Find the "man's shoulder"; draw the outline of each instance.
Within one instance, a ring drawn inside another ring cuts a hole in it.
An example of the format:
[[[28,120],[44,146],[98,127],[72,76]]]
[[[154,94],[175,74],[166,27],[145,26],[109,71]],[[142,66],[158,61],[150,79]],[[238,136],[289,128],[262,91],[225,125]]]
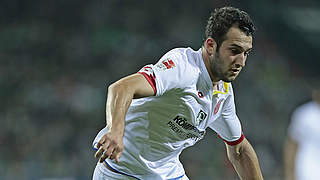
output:
[[[174,48],[168,51],[167,54],[172,54],[181,55],[188,56],[193,55],[198,53],[199,52],[194,50],[190,47],[177,47],[179,48]]]
[[[186,85],[194,83],[199,79],[200,71],[201,71],[200,67],[198,63],[196,63],[199,58],[199,54],[195,54],[198,52],[190,48],[174,48],[166,53],[155,66],[155,68],[160,71],[156,71],[159,72],[163,72],[164,74],[168,74],[168,78],[170,76],[171,79],[175,79],[172,77],[172,73],[176,73],[175,76],[180,78],[178,80],[181,84]]]
[[[199,68],[199,67],[198,63],[196,63],[200,56],[199,53],[200,53],[198,49],[198,51],[193,50],[193,49],[189,47],[187,48],[176,48],[172,49],[165,54],[162,58],[165,59],[171,59],[175,62],[179,64],[182,64],[190,68],[190,67]]]

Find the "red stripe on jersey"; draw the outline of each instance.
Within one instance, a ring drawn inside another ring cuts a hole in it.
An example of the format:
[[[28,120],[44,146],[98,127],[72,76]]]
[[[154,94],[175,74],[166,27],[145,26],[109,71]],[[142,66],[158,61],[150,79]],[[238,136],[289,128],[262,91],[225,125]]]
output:
[[[218,133],[218,135],[221,139],[229,145],[233,146],[238,144],[242,142],[244,140],[244,136],[242,132],[241,135],[239,139],[234,141],[227,141],[222,138]]]
[[[155,75],[153,74],[148,75],[147,73],[143,72],[136,72],[143,75],[149,83],[153,89],[154,90],[154,94],[155,96],[157,92],[156,88]]]

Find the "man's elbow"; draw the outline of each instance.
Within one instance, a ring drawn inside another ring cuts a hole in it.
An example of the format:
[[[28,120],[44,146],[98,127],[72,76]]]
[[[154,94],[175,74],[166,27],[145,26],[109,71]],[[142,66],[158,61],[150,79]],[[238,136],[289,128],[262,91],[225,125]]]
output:
[[[108,86],[108,92],[117,93],[125,92],[129,93],[130,89],[129,86],[124,83],[118,81],[116,82],[115,82]]]

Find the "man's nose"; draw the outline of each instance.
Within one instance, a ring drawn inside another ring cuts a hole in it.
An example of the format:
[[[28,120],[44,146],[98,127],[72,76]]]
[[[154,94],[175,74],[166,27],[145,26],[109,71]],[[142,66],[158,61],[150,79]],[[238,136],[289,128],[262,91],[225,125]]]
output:
[[[235,63],[237,68],[242,67],[246,66],[245,65],[246,59],[246,57],[243,51],[242,53],[238,54],[238,56],[236,58],[236,62]]]

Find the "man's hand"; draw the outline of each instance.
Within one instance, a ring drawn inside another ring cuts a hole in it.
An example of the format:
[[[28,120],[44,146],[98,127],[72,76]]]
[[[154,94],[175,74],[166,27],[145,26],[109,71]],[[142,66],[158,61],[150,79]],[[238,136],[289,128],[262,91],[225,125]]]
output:
[[[110,132],[102,136],[97,145],[98,150],[95,154],[95,158],[99,158],[99,162],[103,162],[104,160],[108,158],[112,160],[115,159],[116,163],[118,163],[120,159],[120,157],[123,151],[124,147],[123,141],[123,137],[117,134],[112,134],[114,133]]]

